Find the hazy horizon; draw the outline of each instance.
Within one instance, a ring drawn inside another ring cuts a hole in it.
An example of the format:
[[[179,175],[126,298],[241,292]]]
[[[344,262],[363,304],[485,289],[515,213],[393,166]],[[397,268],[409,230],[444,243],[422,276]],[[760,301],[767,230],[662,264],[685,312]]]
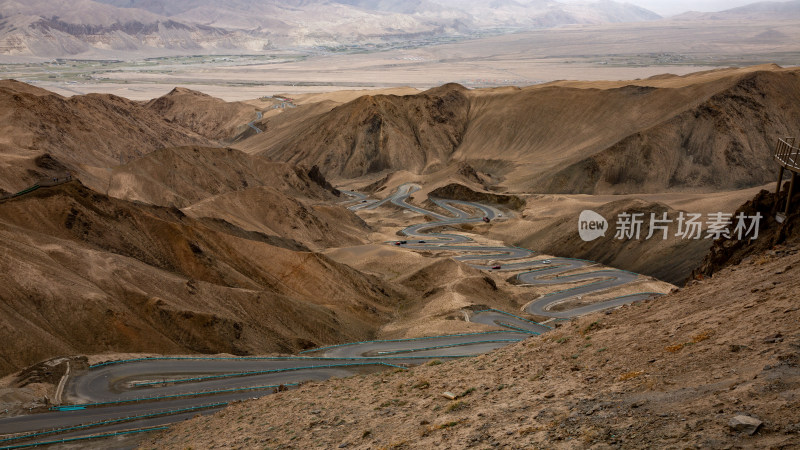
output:
[[[690,11],[709,12],[716,12],[760,2],[757,0],[617,0],[624,3],[633,4],[652,11],[664,16],[670,16]],[[564,3],[585,3],[587,0],[558,0]],[[785,3],[785,1],[779,1],[775,3]]]

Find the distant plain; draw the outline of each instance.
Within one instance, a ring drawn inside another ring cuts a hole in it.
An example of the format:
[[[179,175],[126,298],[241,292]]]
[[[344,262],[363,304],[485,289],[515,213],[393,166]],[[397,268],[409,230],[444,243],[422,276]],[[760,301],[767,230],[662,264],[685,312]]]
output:
[[[443,44],[437,42],[397,45],[387,50],[377,50],[368,46],[353,46],[337,51],[320,48],[270,50],[252,55],[179,56],[129,60],[122,54],[115,61],[57,60],[0,58],[0,72],[3,78],[15,78],[68,96],[93,92],[110,93],[137,100],[150,99],[164,94],[176,86],[185,86],[230,101],[251,99],[278,94],[295,94],[360,89],[376,89],[406,86],[425,89],[449,82],[457,82],[469,88],[530,85],[558,80],[630,80],[668,73],[679,75],[725,67],[773,63],[788,67],[800,64],[800,20],[748,20],[673,20],[655,22],[584,26],[566,26],[554,29],[530,31]]]

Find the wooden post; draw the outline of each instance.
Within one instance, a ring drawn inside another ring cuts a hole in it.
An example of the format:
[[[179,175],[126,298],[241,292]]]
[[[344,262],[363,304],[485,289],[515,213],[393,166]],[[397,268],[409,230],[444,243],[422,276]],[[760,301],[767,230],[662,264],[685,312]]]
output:
[[[776,194],[775,192],[776,197],[779,195],[781,187],[781,183],[783,178],[785,168],[782,164],[779,171],[778,182],[777,180]]]
[[[792,172],[792,176],[790,182],[789,190],[788,192],[785,210],[785,214],[788,218],[791,200],[794,190],[795,180],[797,175],[793,170]]]

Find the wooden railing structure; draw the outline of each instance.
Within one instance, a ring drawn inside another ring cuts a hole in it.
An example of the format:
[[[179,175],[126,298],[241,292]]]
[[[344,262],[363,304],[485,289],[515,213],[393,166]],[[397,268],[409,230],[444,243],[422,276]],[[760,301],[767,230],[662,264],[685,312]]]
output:
[[[788,137],[778,140],[775,151],[774,158],[780,165],[779,173],[776,191],[776,198],[780,192],[784,174],[787,169],[791,172],[791,176],[788,194],[784,211],[783,213],[778,213],[777,218],[779,222],[782,222],[788,214],[797,176],[800,171],[800,148],[798,148],[796,138],[792,137]]]

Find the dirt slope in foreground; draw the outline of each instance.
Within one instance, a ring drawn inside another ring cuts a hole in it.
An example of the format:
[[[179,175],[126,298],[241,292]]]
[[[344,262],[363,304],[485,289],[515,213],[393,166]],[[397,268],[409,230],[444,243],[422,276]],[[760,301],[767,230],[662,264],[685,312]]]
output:
[[[567,323],[551,333],[530,339],[481,357],[393,372],[308,384],[299,389],[236,405],[210,417],[197,418],[177,426],[142,446],[146,448],[276,447],[289,448],[389,448],[491,448],[585,448],[675,448],[788,447],[800,445],[800,306],[795,299],[799,288],[800,248],[792,247],[745,259],[740,265],[725,268],[711,278],[659,299]],[[731,418],[744,412],[764,422],[753,436],[732,431],[728,425]],[[446,400],[441,394],[447,390],[460,396],[456,401]]]

